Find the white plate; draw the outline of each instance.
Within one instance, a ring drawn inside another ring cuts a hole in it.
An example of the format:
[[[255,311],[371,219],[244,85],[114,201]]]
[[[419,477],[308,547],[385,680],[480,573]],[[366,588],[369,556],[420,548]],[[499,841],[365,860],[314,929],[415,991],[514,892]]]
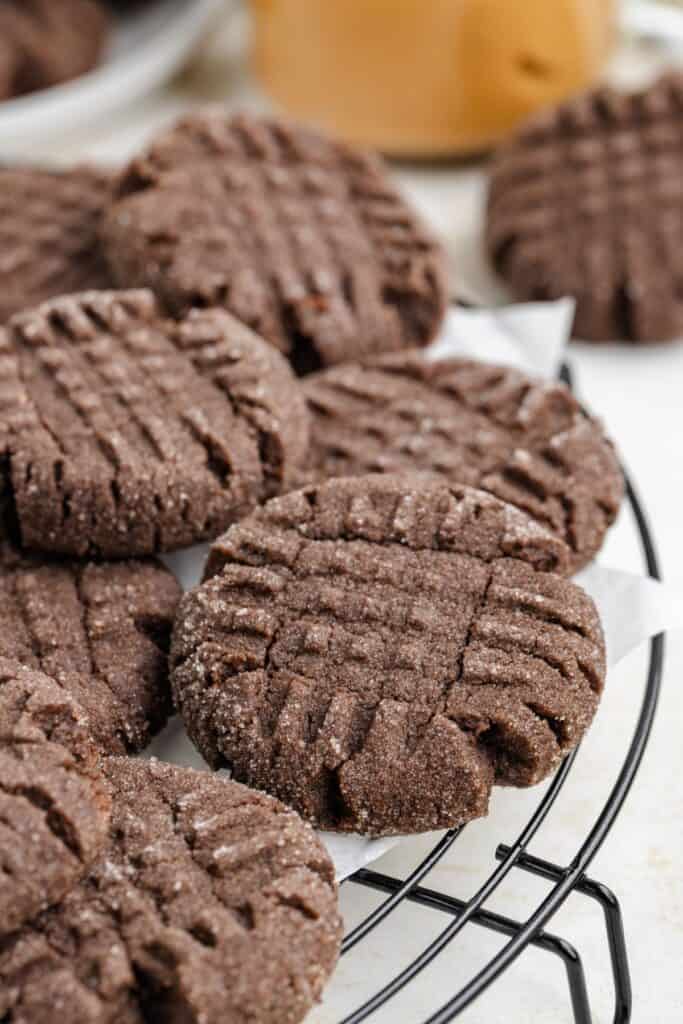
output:
[[[683,11],[680,7],[676,8],[672,2],[657,2],[657,0],[628,0],[622,13],[622,17],[625,28],[634,34],[654,39],[665,44],[680,46],[683,41]]]
[[[199,40],[213,15],[222,5],[222,0],[157,0],[136,13],[121,18],[114,30],[111,44],[102,64],[91,72],[63,85],[12,100],[0,102],[0,155],[8,156],[29,152],[31,144],[71,132],[89,122],[97,121],[148,93],[168,79],[185,61]]]

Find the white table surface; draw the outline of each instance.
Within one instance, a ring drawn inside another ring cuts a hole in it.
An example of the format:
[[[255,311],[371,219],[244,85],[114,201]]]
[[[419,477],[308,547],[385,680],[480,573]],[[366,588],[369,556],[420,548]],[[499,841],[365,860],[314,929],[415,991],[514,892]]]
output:
[[[616,891],[623,907],[633,975],[636,1024],[678,1024],[683,1018],[683,634],[669,637],[662,702],[649,749],[626,807],[590,871]],[[652,519],[666,576],[683,582],[683,358],[683,343],[640,348],[572,346],[571,357],[581,394],[606,421],[641,489]],[[561,801],[530,850],[559,864],[568,863],[597,815],[623,756],[642,692],[646,654],[637,651],[610,674],[605,699]],[[30,156],[63,161],[87,158],[122,161],[153,132],[186,109],[205,101],[227,101],[232,105],[255,102],[237,61],[231,59],[232,38],[216,32],[201,59],[177,82],[83,136],[65,134],[58,146],[35,146]],[[487,172],[481,165],[432,169],[395,168],[396,176],[443,237],[453,258],[453,283],[483,301],[498,302],[502,293],[487,272],[481,256],[480,237]],[[419,951],[446,921],[429,912],[407,907],[342,961],[323,1005],[309,1018],[317,1024],[333,1024],[355,1008]],[[527,951],[510,972],[459,1019],[475,1024],[569,1024],[572,1018],[562,964],[545,952]],[[491,868],[496,844],[514,839],[540,793],[496,791],[488,820],[474,823],[426,884],[466,898]],[[371,1019],[388,1024],[422,1021],[447,1000],[500,945],[499,939],[470,925],[456,943],[415,984]],[[596,1024],[612,1021],[612,989],[601,911],[581,896],[572,896],[549,928],[575,944],[583,957]],[[546,884],[517,872],[487,906],[521,921],[548,888]],[[607,565],[636,570],[641,567],[632,525],[625,514],[611,535],[601,560]],[[383,858],[381,869],[406,873],[430,840],[417,838]],[[377,900],[354,886],[344,886],[341,904],[350,923]]]

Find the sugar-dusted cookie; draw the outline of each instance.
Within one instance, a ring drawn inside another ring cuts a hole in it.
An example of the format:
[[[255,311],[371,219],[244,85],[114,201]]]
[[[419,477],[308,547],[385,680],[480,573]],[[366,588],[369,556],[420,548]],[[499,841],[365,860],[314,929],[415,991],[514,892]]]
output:
[[[378,834],[397,834],[452,827],[485,813],[492,782],[527,785],[542,779],[580,739],[595,711],[604,679],[604,645],[598,615],[589,596],[557,573],[566,570],[568,553],[563,542],[520,511],[482,492],[419,475],[378,475],[329,481],[273,500],[213,544],[205,582],[182,598],[174,632],[171,655],[173,692],[191,737],[212,766],[230,765],[236,779],[273,793],[323,828]]]
[[[296,379],[283,356],[224,310],[193,311],[180,322],[164,319],[150,291],[126,292],[93,292],[57,299],[13,318],[0,339],[0,487],[25,547],[79,556],[124,557],[175,549],[215,537],[259,501],[285,488],[307,454],[308,414]]]
[[[110,798],[107,784],[100,773],[98,756],[84,714],[63,688],[44,674],[0,657],[0,936],[6,936],[65,895],[89,869],[102,852],[109,838]]]
[[[427,360],[417,351],[328,369],[308,377],[303,383],[312,418],[310,473],[316,479],[376,472],[432,471],[453,482],[478,487],[518,506],[561,537],[571,549],[570,569],[577,570],[598,552],[618,512],[623,494],[623,479],[614,449],[599,423],[584,412],[564,384],[534,379],[510,368],[458,359]]]
[[[4,1019],[37,1022],[50,1020],[58,1004],[62,1021],[83,1024],[140,1024],[144,1021],[182,1021],[186,1024],[297,1024],[319,997],[338,955],[341,931],[332,863],[312,830],[275,800],[212,774],[151,761],[111,758],[106,767],[113,794],[111,838],[107,850],[88,878],[74,888],[58,907],[49,911],[7,941],[0,951],[0,1013]]]
[[[87,716],[90,735],[105,754],[142,750],[165,724],[171,708],[167,656],[171,629],[181,590],[171,573],[154,559],[95,563],[29,557],[6,543],[0,547],[0,656],[48,674],[77,704]]]
[[[121,198],[109,211],[103,227],[104,244],[114,275],[121,287],[148,285],[176,314],[194,306],[224,306],[289,356],[300,371],[378,352],[425,344],[434,336],[445,312],[446,292],[444,257],[439,247],[392,184],[379,160],[285,121],[242,115],[230,118],[218,109],[189,116],[154,141],[148,151],[125,170],[120,183]]]

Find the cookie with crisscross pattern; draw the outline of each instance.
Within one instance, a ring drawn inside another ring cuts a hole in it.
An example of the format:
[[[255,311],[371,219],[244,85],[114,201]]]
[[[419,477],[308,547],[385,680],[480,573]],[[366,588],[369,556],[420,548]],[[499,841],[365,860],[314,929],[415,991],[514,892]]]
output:
[[[126,557],[176,549],[216,536],[259,501],[285,488],[305,457],[308,441],[308,413],[291,369],[279,353],[224,310],[193,311],[178,323],[164,318],[150,292],[91,292],[54,300],[13,319],[0,338],[0,482],[5,504],[25,547],[79,556]]]
[[[171,629],[181,590],[171,573],[154,559],[93,563],[28,556],[5,542],[0,547],[0,656],[49,675],[84,712],[92,739],[105,754],[141,751],[166,723],[171,707],[167,659]]]
[[[601,548],[607,530],[617,516],[623,492],[622,475],[615,452],[598,421],[587,415],[564,385],[532,378],[511,368],[459,359],[428,360],[418,351],[329,368],[306,378],[303,384],[312,419],[310,474],[318,479],[374,472],[432,471],[451,481],[481,488],[521,508],[569,544],[572,572],[588,562]]]
[[[60,904],[11,937],[0,949],[0,1014],[4,1020],[42,1023],[53,1019],[56,1005],[64,1022],[83,1024],[141,1024],[152,1019],[190,1024],[296,1024],[318,998],[337,958],[341,934],[333,867],[319,839],[297,816],[273,799],[207,773],[151,761],[110,758],[105,769],[114,797],[109,845],[89,876],[72,890]]]
[[[422,476],[381,475],[332,480],[273,500],[213,544],[205,582],[182,599],[175,625],[171,656],[173,694],[192,738],[212,766],[230,765],[236,778],[278,796],[320,827],[378,835],[452,827],[486,812],[492,781],[526,786],[545,776],[580,739],[595,711],[604,680],[604,645],[596,608],[585,593],[557,573],[566,570],[568,554],[565,544],[518,510],[485,493]]]
[[[444,314],[446,295],[444,259],[440,248],[390,182],[379,160],[288,122],[244,115],[229,118],[219,109],[188,116],[153,142],[148,151],[125,170],[120,183],[121,198],[109,211],[103,225],[104,244],[114,275],[122,287],[148,285],[177,313],[193,306],[222,305],[289,356],[299,371],[377,352],[425,344],[434,336]]]
[[[68,693],[50,677],[0,656],[0,936],[6,936],[65,895],[90,868],[107,844],[109,825],[110,797],[85,715]]]
[[[670,339],[683,335],[683,259],[680,252],[683,235],[683,76],[671,74],[641,93],[625,94],[605,88],[594,90],[533,120],[508,144],[502,147],[494,162],[488,206],[487,245],[494,264],[520,298],[545,300],[570,295],[578,300],[574,335],[585,340],[647,342]]]

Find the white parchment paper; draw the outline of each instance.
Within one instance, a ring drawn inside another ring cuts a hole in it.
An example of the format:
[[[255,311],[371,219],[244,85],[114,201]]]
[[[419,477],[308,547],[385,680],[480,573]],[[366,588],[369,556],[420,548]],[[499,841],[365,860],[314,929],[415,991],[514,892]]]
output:
[[[561,361],[573,318],[572,300],[563,300],[554,303],[534,304],[491,310],[451,310],[440,336],[426,352],[427,357],[464,356],[514,366],[540,377],[553,378]],[[657,633],[674,628],[683,628],[683,590],[647,578],[605,567],[596,563],[581,572],[576,580],[594,599],[600,612],[607,642],[608,664],[613,666],[632,650]],[[372,840],[357,836],[345,836],[323,833],[322,837],[334,861],[339,881],[377,859],[399,842],[400,838]],[[198,768],[207,768],[187,737],[180,720],[175,718],[144,754]],[[195,585],[200,577],[208,547],[200,546],[168,556],[165,560],[185,588]]]

